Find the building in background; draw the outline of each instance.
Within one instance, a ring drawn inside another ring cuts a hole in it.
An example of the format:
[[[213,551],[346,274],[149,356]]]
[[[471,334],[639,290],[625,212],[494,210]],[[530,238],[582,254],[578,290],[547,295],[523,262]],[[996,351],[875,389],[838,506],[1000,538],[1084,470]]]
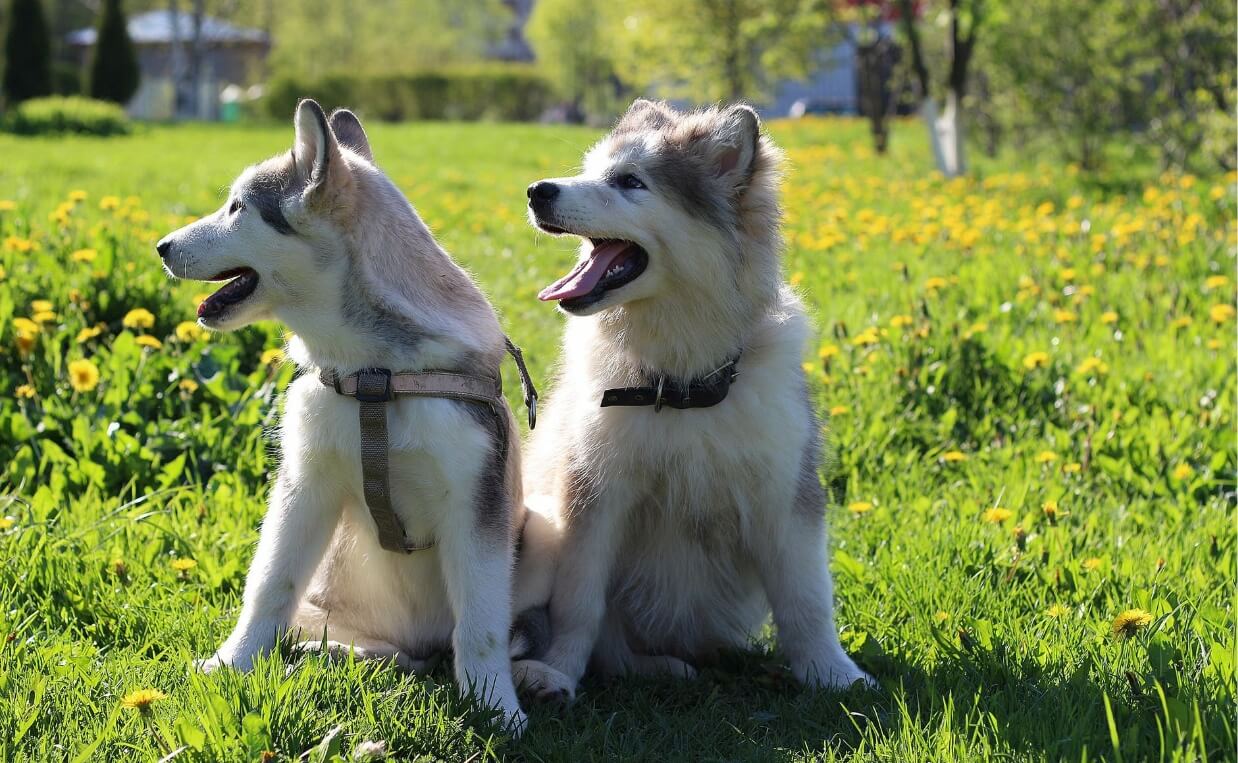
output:
[[[184,12],[173,15],[170,10],[158,10],[131,16],[127,28],[137,54],[141,73],[141,86],[126,108],[135,118],[161,120],[187,116],[200,119],[219,119],[221,95],[228,86],[249,86],[261,81],[271,44],[267,33],[258,29],[239,27],[213,17],[202,16],[199,25],[193,14]],[[65,41],[84,72],[93,54],[97,33],[93,27],[69,32]]]

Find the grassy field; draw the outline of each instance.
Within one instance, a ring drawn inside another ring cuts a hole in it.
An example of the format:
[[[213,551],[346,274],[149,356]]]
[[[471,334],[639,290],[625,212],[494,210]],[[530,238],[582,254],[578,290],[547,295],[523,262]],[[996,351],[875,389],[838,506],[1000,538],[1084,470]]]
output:
[[[208,338],[190,323],[201,287],[165,279],[151,244],[190,216],[212,211],[241,167],[290,145],[291,128],[154,128],[113,140],[0,138],[0,652],[0,760],[152,759],[183,748],[177,760],[294,760],[311,748],[319,761],[378,739],[399,759],[656,760],[1221,760],[1235,755],[1235,639],[1235,177],[1160,177],[1130,168],[1101,180],[1017,156],[981,165],[973,179],[948,182],[932,175],[920,126],[899,124],[889,158],[874,157],[860,123],[812,120],[771,126],[788,153],[786,276],[803,291],[817,318],[819,336],[803,357],[837,457],[829,467],[833,560],[844,643],[881,682],[881,691],[810,695],[789,682],[772,636],[704,671],[699,681],[590,682],[570,709],[532,708],[530,733],[512,742],[454,691],[446,666],[417,679],[362,665],[268,659],[251,675],[191,673],[191,658],[209,655],[232,627],[266,492],[279,392],[294,372],[280,361],[280,326]],[[556,358],[560,318],[534,295],[571,262],[573,245],[537,235],[523,222],[524,186],[534,178],[568,173],[596,134],[582,129],[523,126],[373,126],[375,153],[456,258],[476,274],[544,386]],[[139,711],[121,700],[141,688],[166,694]]]

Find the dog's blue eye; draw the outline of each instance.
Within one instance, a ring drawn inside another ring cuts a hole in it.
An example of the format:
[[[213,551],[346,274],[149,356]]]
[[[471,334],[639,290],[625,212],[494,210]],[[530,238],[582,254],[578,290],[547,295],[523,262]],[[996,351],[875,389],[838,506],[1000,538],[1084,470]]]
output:
[[[629,189],[644,189],[647,187],[639,178],[632,174],[626,174],[618,177],[618,183],[622,188]]]

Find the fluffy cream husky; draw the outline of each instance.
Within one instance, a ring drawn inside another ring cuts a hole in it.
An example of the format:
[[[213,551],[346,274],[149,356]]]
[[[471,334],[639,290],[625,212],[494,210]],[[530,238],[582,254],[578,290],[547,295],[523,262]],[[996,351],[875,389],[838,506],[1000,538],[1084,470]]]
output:
[[[234,631],[201,667],[207,671],[226,665],[242,670],[284,638],[305,640],[300,647],[345,651],[418,670],[430,653],[451,645],[457,679],[502,712],[517,731],[526,723],[513,687],[509,647],[512,613],[546,601],[550,573],[541,575],[527,562],[513,576],[516,543],[525,527],[525,562],[540,536],[522,508],[516,429],[507,405],[487,406],[439,397],[399,397],[384,404],[389,437],[390,501],[406,536],[434,545],[406,554],[380,548],[377,524],[367,509],[357,400],[339,394],[319,378],[324,369],[342,377],[371,367],[403,371],[439,370],[496,379],[506,343],[494,310],[465,272],[442,250],[404,197],[375,166],[365,131],[351,111],[336,111],[329,121],[317,103],[305,100],[297,107],[293,151],[249,168],[238,177],[223,208],[167,236],[156,246],[168,272],[178,278],[227,282],[199,306],[199,322],[212,330],[234,330],[259,319],[278,318],[296,333],[289,352],[305,372],[288,388],[279,439],[282,456]]]
[[[578,264],[539,295],[567,312],[561,371],[532,442],[524,484],[559,519],[563,534],[551,601],[551,645],[543,659],[518,662],[518,677],[540,695],[571,695],[588,664],[602,674],[695,674],[693,664],[724,648],[746,646],[772,610],[780,646],[797,678],[813,687],[843,687],[872,680],[842,650],[834,622],[822,485],[819,481],[820,424],[807,396],[800,362],[810,328],[800,301],[783,280],[780,267],[779,151],[762,133],[756,113],[743,105],[682,114],[664,104],[639,100],[585,159],[583,175],[539,181],[528,188],[530,218],[541,230],[583,238]]]

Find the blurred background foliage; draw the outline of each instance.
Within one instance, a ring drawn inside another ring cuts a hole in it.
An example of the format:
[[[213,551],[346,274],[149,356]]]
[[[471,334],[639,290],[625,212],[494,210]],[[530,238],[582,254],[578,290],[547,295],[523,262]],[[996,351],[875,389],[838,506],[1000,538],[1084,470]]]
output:
[[[249,119],[285,118],[294,99],[307,95],[352,106],[371,118],[393,121],[424,119],[545,120],[605,124],[635,95],[656,95],[693,103],[741,99],[768,107],[776,87],[838,64],[829,54],[850,41],[857,89],[877,89],[878,98],[860,96],[859,113],[872,120],[875,145],[884,152],[890,116],[920,111],[945,174],[966,172],[963,142],[987,154],[1049,150],[1089,171],[1104,167],[1111,144],[1137,142],[1165,168],[1213,171],[1235,165],[1235,4],[1229,0],[744,0],[633,0],[621,4],[590,0],[371,0],[364,3],[318,0],[278,3],[268,0],[7,0],[0,9],[0,26],[9,30],[6,59],[24,62],[5,79],[8,104],[43,95],[118,91],[84,76],[85,63],[67,41],[73,29],[99,27],[105,9],[120,5],[129,17],[152,11],[169,11],[262,32],[270,47],[249,79],[264,86],[245,107]],[[186,39],[184,78],[195,77],[195,40]],[[951,162],[950,142],[957,133],[959,157]],[[177,106],[177,117],[203,116]]]

